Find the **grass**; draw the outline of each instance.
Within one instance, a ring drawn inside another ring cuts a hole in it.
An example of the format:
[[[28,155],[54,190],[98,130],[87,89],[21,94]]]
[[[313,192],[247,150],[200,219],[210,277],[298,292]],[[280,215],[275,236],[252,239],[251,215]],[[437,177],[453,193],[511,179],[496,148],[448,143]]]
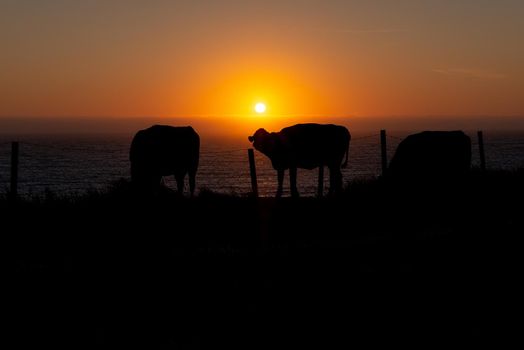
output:
[[[194,198],[186,198],[165,187],[152,197],[137,196],[125,179],[115,183],[106,190],[73,195],[47,193],[43,196],[23,199],[14,206],[1,199],[3,253],[7,275],[9,332],[22,344],[50,344],[71,347],[136,346],[158,348],[242,348],[307,347],[328,348],[354,345],[356,341],[428,345],[464,341],[468,344],[510,340],[516,329],[509,317],[519,296],[516,287],[520,274],[520,236],[524,230],[523,208],[524,180],[523,172],[475,171],[466,179],[456,184],[395,184],[382,179],[349,183],[340,196],[329,198],[259,198],[220,194],[204,189]]]

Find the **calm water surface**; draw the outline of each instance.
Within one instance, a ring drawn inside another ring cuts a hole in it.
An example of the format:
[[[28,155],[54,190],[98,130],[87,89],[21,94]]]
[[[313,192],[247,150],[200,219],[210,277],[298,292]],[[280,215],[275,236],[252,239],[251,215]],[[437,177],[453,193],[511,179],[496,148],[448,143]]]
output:
[[[113,181],[123,178],[129,178],[129,166],[128,153],[132,135],[94,135],[77,137],[65,136],[16,136],[20,143],[19,192],[24,195],[41,194],[47,189],[58,192],[84,192],[91,189],[104,189]],[[197,176],[197,189],[209,189],[215,192],[245,194],[250,192],[250,181],[247,154],[250,143],[245,139],[234,140],[202,137],[200,164]],[[378,132],[362,133],[352,132],[349,163],[347,168],[343,170],[344,181],[377,177],[380,173],[380,146]],[[515,169],[524,168],[524,132],[484,133],[487,165],[490,169]],[[276,172],[272,169],[270,161],[262,154],[255,150],[259,191],[262,196],[273,196],[276,189]],[[7,136],[0,136],[0,193],[5,193],[9,185],[10,159],[10,142],[16,138]],[[315,195],[318,170],[306,170],[298,169],[299,192],[303,195]],[[388,134],[388,159],[392,156],[398,144],[408,133]],[[479,165],[478,147],[475,133],[470,133],[473,143],[473,165]],[[169,177],[163,180],[169,186],[175,188],[174,180]],[[289,182],[286,175],[284,187],[287,195]],[[326,172],[326,187],[329,174]]]

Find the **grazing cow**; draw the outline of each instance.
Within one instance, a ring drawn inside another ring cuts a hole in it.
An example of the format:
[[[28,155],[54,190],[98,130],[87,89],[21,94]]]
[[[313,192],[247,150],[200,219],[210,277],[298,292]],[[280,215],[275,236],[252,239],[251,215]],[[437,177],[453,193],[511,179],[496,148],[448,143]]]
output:
[[[461,131],[426,131],[419,133],[410,135],[400,143],[390,163],[387,174],[390,177],[409,179],[418,179],[422,180],[426,179],[449,180],[464,175],[470,169],[471,163],[471,139]]]
[[[199,136],[192,127],[177,127],[161,125],[155,125],[150,128],[138,131],[132,141],[130,150],[131,172],[132,182],[146,190],[150,191],[159,186],[162,176],[174,175],[177,183],[178,192],[182,194],[184,187],[184,179],[187,173],[189,176],[190,195],[194,195],[195,185],[195,178],[199,161],[199,156],[200,140]]]
[[[254,148],[258,150],[270,158],[273,168],[278,172],[278,187],[276,196],[280,197],[282,193],[284,171],[289,168],[291,196],[298,196],[296,181],[297,168],[312,169],[322,166],[328,166],[330,173],[330,194],[341,191],[342,185],[342,174],[340,168],[347,166],[349,150],[349,145],[351,137],[349,131],[344,126],[313,124],[298,124],[283,129],[279,132],[270,133],[263,129],[258,129],[253,136],[248,137],[249,141],[253,143]],[[341,164],[345,156],[345,162]]]

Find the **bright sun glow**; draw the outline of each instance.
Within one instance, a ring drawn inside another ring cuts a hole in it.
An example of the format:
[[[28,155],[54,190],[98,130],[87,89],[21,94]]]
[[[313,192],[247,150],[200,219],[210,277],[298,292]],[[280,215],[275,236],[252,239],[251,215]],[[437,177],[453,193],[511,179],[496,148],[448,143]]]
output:
[[[266,110],[266,105],[263,103],[260,102],[255,105],[255,111],[260,114],[265,112]]]

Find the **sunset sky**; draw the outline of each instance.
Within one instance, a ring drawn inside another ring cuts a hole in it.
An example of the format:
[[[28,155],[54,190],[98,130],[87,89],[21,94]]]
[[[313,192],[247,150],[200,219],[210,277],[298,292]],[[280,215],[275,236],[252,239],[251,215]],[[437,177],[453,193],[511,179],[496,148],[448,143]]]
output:
[[[241,0],[231,1],[45,0],[0,0],[0,118],[21,116],[42,117],[186,117],[209,116],[240,118],[253,117],[255,104],[263,101],[267,106],[266,117],[305,116],[524,116],[524,0],[453,0],[315,1],[301,0],[257,1]]]

